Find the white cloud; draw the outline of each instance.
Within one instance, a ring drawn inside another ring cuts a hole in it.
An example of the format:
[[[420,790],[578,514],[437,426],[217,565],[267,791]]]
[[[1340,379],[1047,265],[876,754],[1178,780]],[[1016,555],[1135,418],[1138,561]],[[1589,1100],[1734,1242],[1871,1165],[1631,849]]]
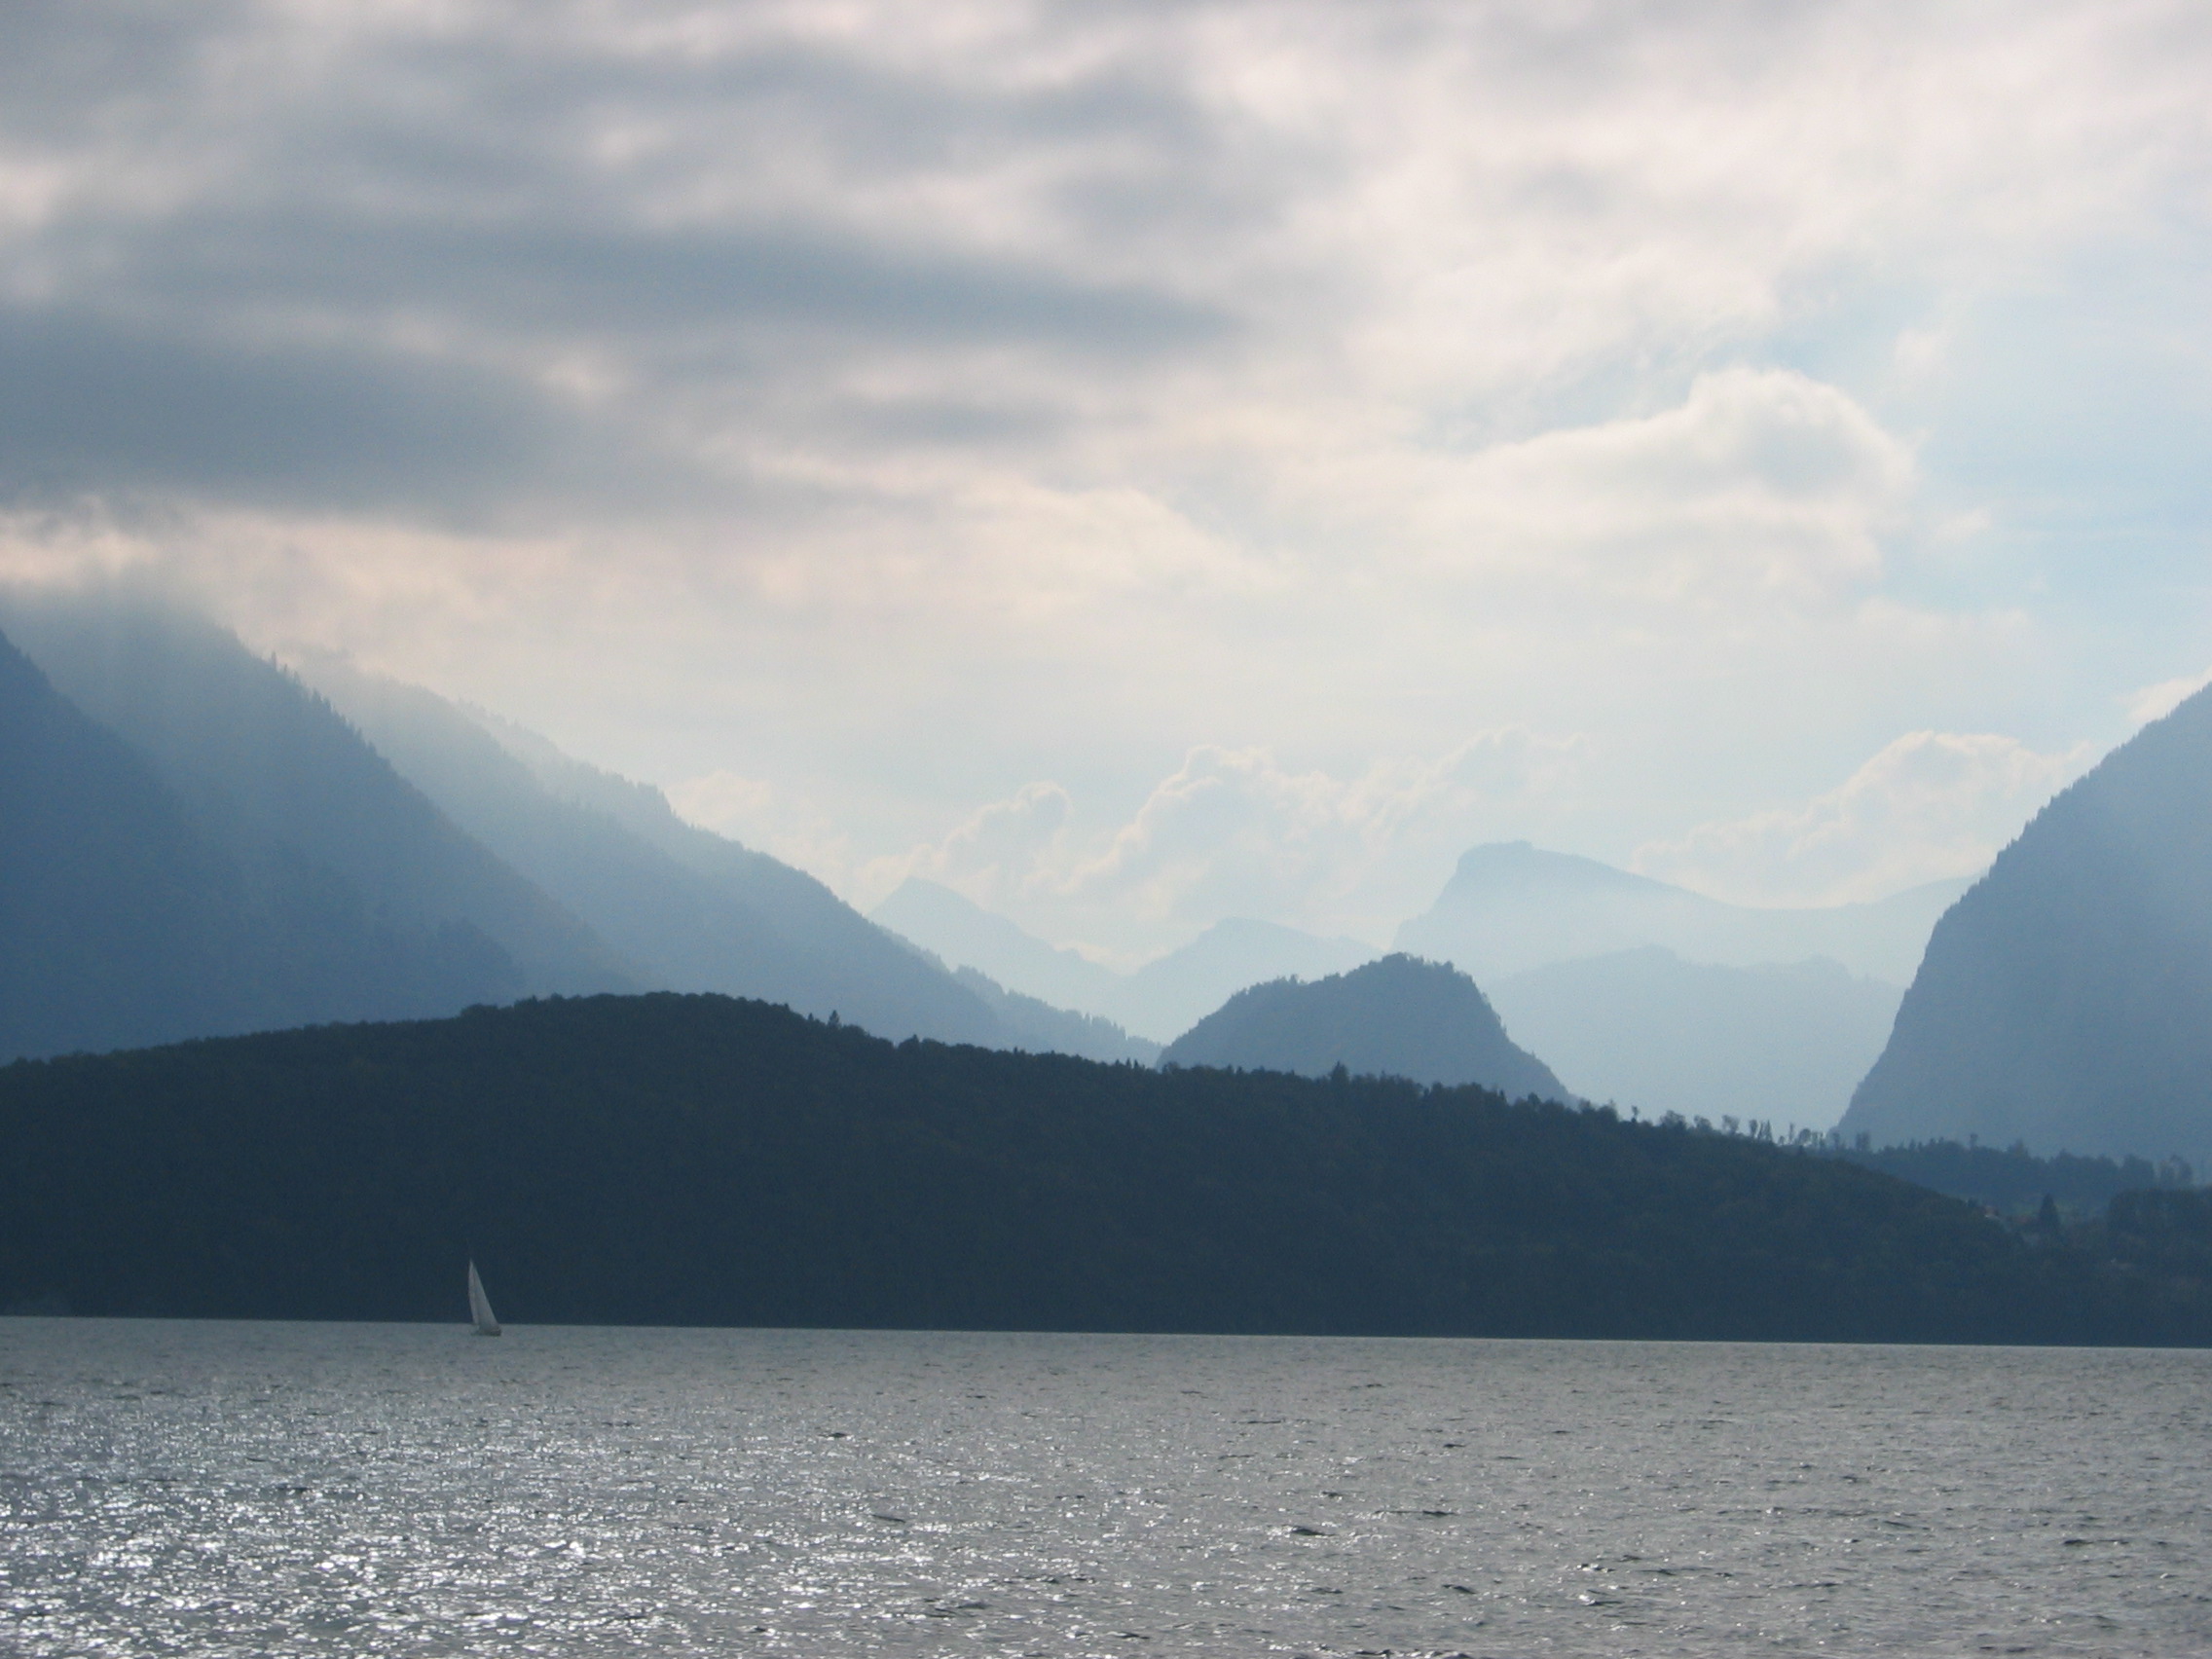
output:
[[[1919,883],[1977,873],[2051,796],[2086,769],[2095,756],[2086,743],[2056,754],[2038,753],[2009,736],[1922,732],[1901,736],[1874,756],[1839,788],[1804,803],[1700,826],[1679,841],[1647,843],[1635,854],[1634,868],[1739,903],[1812,905],[1877,899]]]
[[[1153,789],[1129,820],[1101,833],[1081,831],[1070,793],[1056,784],[1039,783],[981,809],[942,840],[869,866],[861,882],[871,897],[911,873],[932,876],[1062,942],[1124,958],[1166,947],[1225,916],[1250,916],[1379,940],[1429,898],[1468,842],[1509,828],[1572,782],[1587,745],[1579,738],[1542,736],[1515,728],[1482,734],[1439,757],[1384,759],[1353,778],[1287,769],[1269,749],[1200,746]]]
[[[1911,452],[1843,392],[1792,372],[1736,368],[1698,377],[1683,403],[1663,413],[1555,432],[1483,453],[1469,461],[1463,497],[1470,531],[1518,559],[1541,558],[1554,574],[1565,565],[1599,591],[1651,601],[1823,604],[1868,590],[1882,575],[1881,535],[1903,521],[1915,473]]]
[[[0,582],[60,587],[144,577],[154,571],[157,555],[145,535],[120,526],[94,503],[74,503],[68,510],[0,513]]]
[[[2138,724],[2147,723],[2172,713],[2183,701],[2212,683],[2212,668],[2200,674],[2170,679],[2140,688],[2121,699],[2130,719]]]
[[[1004,912],[1021,909],[1026,897],[1045,881],[1063,852],[1073,812],[1072,798],[1060,785],[1047,781],[1025,785],[1010,798],[985,804],[942,839],[897,856],[873,860],[858,873],[860,903],[869,906],[908,876],[928,877],[959,890],[988,908]]]

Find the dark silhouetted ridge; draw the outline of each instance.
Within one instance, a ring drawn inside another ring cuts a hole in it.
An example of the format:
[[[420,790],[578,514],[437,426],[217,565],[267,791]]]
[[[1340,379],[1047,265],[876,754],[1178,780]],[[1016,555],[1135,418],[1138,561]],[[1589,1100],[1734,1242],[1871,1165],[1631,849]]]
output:
[[[1355,1074],[1404,1077],[1424,1084],[1475,1084],[1515,1097],[1567,1098],[1566,1090],[1547,1066],[1513,1044],[1490,1003],[1470,978],[1444,965],[1396,954],[1346,973],[1315,981],[1278,980],[1242,990],[1174,1042],[1161,1053],[1161,1064],[1262,1068],[1318,1077],[1341,1065]]]
[[[2194,1342],[2212,1330],[2187,1205],[2134,1217],[2143,1266],[2120,1272],[2059,1238],[2040,1247],[1970,1206],[1832,1158],[1464,1088],[1120,1065],[876,1038],[756,1003],[660,994],[534,1002],[413,1025],[338,1026],[0,1067],[0,1303],[111,1314],[435,1318],[461,1319],[461,1265],[477,1260],[509,1321],[1605,1337]]]

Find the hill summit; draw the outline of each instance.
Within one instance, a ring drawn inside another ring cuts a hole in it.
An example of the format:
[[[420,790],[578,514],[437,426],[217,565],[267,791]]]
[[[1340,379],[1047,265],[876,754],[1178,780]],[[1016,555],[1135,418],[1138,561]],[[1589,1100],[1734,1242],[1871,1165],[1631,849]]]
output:
[[[1241,991],[1180,1037],[1161,1054],[1161,1064],[1266,1069],[1316,1077],[1341,1065],[1354,1074],[1399,1076],[1425,1084],[1475,1085],[1514,1097],[1569,1098],[1550,1067],[1513,1044],[1496,1014],[1473,980],[1450,966],[1398,954],[1312,982],[1281,978]]]

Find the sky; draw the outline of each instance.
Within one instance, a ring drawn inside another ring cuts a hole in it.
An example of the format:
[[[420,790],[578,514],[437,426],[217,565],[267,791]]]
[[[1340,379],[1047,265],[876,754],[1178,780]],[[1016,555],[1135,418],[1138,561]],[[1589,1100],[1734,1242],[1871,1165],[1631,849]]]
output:
[[[1128,964],[1239,914],[1386,943],[1476,842],[1527,838],[1753,904],[1842,903],[1977,869],[2047,797],[2212,669],[2212,19],[2192,3],[1124,4],[475,4],[109,5],[10,7],[0,93],[0,576],[37,582],[129,580],[176,590],[276,655],[331,650],[533,726],[586,759],[660,784],[684,814],[800,865],[866,908],[913,873],[945,881],[1049,938]]]

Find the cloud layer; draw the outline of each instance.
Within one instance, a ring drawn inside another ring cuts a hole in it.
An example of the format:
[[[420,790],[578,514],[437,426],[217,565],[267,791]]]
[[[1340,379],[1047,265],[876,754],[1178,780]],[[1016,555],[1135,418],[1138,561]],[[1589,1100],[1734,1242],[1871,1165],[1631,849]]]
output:
[[[2058,754],[2040,754],[2006,736],[1920,732],[1901,736],[1866,761],[1842,785],[1806,802],[1699,826],[1679,841],[1653,843],[1638,850],[1634,867],[1721,898],[1753,904],[1821,905],[1879,899],[1925,882],[1977,875],[2049,798],[2093,764],[2095,755],[2086,743]]]
[[[1740,830],[1776,799],[1811,801],[1904,732],[1988,732],[2046,758],[2122,735],[2124,692],[2206,660],[2212,334],[2195,278],[2212,250],[2212,20],[2188,4],[1525,6],[1230,1],[1129,10],[989,0],[944,4],[238,3],[154,12],[123,3],[38,9],[12,22],[0,82],[0,575],[146,571],[203,598],[264,645],[329,647],[520,718],[603,762],[686,786],[693,806],[862,889],[921,848],[961,879],[1132,950],[1229,903],[1350,926],[1411,891],[1390,861],[1480,827],[1624,860],[1641,845],[1737,891],[1846,892],[1930,866],[1927,812],[1838,806],[1860,829]],[[1468,733],[1572,733],[1572,788],[1451,784]]]

